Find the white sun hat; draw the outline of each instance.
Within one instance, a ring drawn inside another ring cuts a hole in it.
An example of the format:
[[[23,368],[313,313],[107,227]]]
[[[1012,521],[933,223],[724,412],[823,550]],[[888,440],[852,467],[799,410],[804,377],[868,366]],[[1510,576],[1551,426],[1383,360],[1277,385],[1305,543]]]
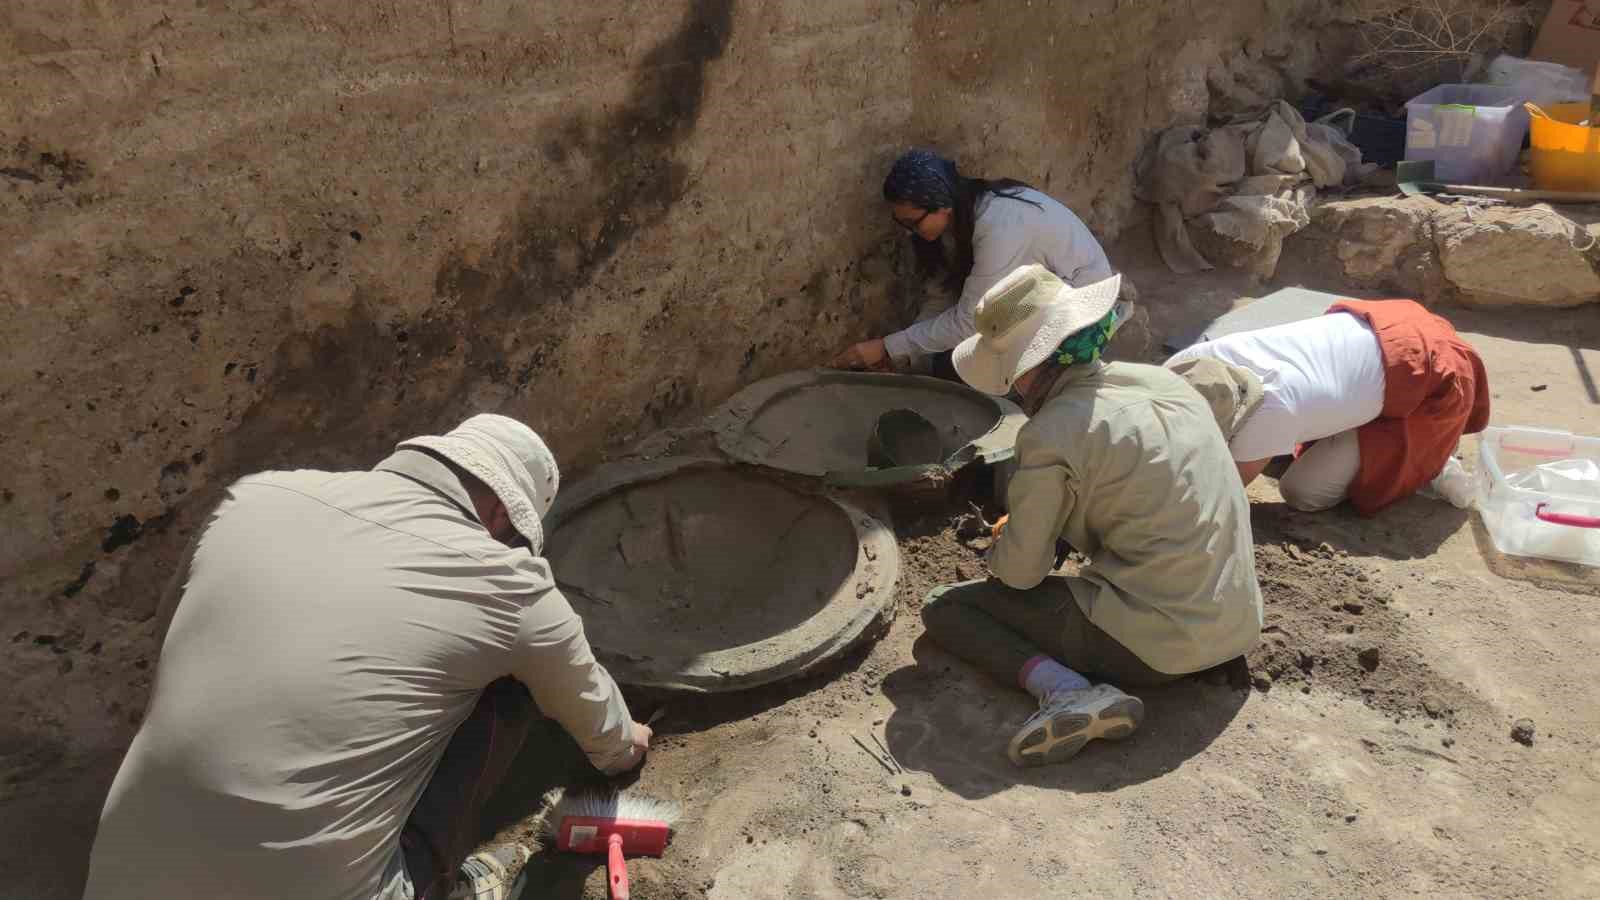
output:
[[[541,438],[528,426],[512,418],[493,414],[480,414],[472,417],[444,436],[419,436],[400,443],[397,448],[424,448],[443,456],[487,485],[505,507],[514,527],[529,543],[535,555],[542,552],[543,536],[541,518],[549,509],[559,488],[559,472],[555,459]]]
[[[995,396],[1006,395],[1017,378],[1045,360],[1066,337],[1103,319],[1118,300],[1122,276],[1118,275],[1081,288],[1072,288],[1044,267],[1036,264],[1019,268],[1002,279],[980,299],[975,313],[977,332],[953,350],[953,364],[963,380],[976,389]]]

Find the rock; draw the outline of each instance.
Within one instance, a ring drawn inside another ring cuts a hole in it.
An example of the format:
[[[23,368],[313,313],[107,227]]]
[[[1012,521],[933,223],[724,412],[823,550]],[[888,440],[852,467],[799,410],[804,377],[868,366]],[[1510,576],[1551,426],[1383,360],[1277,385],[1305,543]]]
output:
[[[1361,615],[1364,609],[1364,604],[1353,600],[1347,600],[1342,605],[1342,610],[1350,614]]]
[[[1236,240],[1230,236],[1219,232],[1215,224],[1215,214],[1206,214],[1186,223],[1192,244],[1200,254],[1218,268],[1224,267],[1244,270],[1261,282],[1274,275],[1282,250],[1284,235],[1271,232],[1260,247]]]
[[[1434,226],[1444,277],[1458,289],[1462,302],[1477,306],[1522,305],[1556,307],[1573,306],[1600,300],[1600,278],[1591,262],[1598,235],[1547,206],[1540,205],[1524,209],[1479,209],[1469,217],[1462,212],[1440,215]]]
[[[1441,745],[1447,748],[1453,747],[1456,742],[1454,738],[1448,735],[1441,738]]]
[[[1357,656],[1357,660],[1361,667],[1368,672],[1374,671],[1379,667],[1381,654],[1379,648],[1375,646],[1371,646],[1358,652]]]
[[[912,790],[909,785],[902,785],[900,789],[901,796],[910,797],[912,793]]]
[[[1446,711],[1443,703],[1436,695],[1424,695],[1420,701],[1426,714],[1431,718],[1439,718]]]
[[[1526,746],[1532,746],[1535,740],[1535,722],[1529,718],[1519,718],[1513,725],[1511,732],[1512,739]]]
[[[1251,674],[1251,684],[1258,690],[1265,692],[1269,691],[1272,687],[1273,681],[1272,677],[1266,672],[1258,671]]]
[[[1429,301],[1437,299],[1447,286],[1439,270],[1436,253],[1429,234],[1430,222],[1440,204],[1427,198],[1378,197],[1321,204],[1313,213],[1313,225],[1334,239],[1334,254],[1341,263],[1347,276],[1361,284],[1392,289]]]

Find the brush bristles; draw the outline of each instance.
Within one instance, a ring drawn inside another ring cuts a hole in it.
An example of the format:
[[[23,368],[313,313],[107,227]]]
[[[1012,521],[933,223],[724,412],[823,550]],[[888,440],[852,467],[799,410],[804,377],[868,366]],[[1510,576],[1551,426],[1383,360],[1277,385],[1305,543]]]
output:
[[[545,795],[549,809],[542,823],[545,837],[553,841],[559,836],[563,820],[567,818],[605,818],[658,821],[673,825],[680,815],[680,808],[675,804],[645,796],[600,789],[588,789],[568,791],[558,788]]]

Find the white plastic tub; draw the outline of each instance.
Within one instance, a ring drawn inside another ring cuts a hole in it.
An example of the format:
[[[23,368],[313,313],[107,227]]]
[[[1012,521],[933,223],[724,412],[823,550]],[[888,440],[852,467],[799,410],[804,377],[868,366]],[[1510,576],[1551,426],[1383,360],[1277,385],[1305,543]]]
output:
[[[1434,160],[1436,180],[1455,183],[1493,183],[1508,173],[1516,161],[1529,127],[1529,116],[1522,103],[1529,99],[1524,88],[1493,85],[1444,84],[1430,89],[1407,103],[1406,160]]]
[[[1578,436],[1567,432],[1511,427],[1489,427],[1482,436],[1477,477],[1478,508],[1493,544],[1501,553],[1600,566],[1600,494],[1569,494],[1521,489],[1507,482],[1508,478],[1542,465],[1565,460],[1591,460],[1600,463],[1600,438]]]

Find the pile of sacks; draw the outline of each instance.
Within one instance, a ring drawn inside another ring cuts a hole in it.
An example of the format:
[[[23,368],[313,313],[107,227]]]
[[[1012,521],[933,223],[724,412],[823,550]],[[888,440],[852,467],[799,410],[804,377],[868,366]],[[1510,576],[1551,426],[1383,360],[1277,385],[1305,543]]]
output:
[[[1238,117],[1221,127],[1176,126],[1162,131],[1137,161],[1136,197],[1159,207],[1154,236],[1165,263],[1176,273],[1187,274],[1215,268],[1207,255],[1266,278],[1275,271],[1284,238],[1309,224],[1318,189],[1359,183],[1378,167],[1363,163],[1361,151],[1349,141],[1346,130],[1354,121],[1354,111],[1344,109],[1309,124],[1287,101],[1278,100],[1261,111]]]

